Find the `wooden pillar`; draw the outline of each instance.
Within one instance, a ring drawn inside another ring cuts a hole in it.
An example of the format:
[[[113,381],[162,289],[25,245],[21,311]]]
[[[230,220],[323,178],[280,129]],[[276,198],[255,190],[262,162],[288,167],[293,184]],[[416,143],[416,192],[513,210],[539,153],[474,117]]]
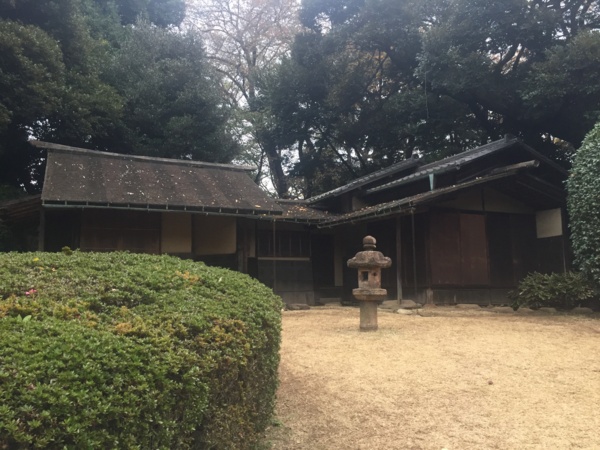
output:
[[[397,300],[400,301],[403,299],[401,269],[402,271],[402,262],[401,258],[402,254],[401,223],[401,216],[397,216],[396,219],[396,258],[395,256],[397,266],[396,269],[396,274]]]
[[[416,238],[414,208],[411,208],[411,220],[412,242],[413,272],[414,292],[414,296],[413,301],[418,302],[417,297],[418,299],[417,280],[417,272],[416,249]]]
[[[38,251],[44,251],[45,247],[45,211],[43,207],[43,205],[40,209],[40,220],[38,234]]]

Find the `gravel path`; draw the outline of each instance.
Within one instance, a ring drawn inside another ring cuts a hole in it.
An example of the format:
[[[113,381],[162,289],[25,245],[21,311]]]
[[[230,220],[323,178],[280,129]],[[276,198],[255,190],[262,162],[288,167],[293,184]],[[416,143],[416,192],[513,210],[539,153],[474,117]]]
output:
[[[404,316],[387,312],[379,312],[379,332],[359,333],[358,308],[314,308],[308,311],[287,311],[283,313],[283,337],[277,415],[280,425],[272,428],[267,435],[267,445],[276,450],[393,449],[600,449],[600,316],[521,315],[438,308],[423,311],[423,315]]]

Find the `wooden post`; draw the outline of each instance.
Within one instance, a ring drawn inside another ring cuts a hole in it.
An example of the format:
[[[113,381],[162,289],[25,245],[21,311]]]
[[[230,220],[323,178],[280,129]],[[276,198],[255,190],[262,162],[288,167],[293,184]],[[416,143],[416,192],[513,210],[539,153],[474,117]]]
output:
[[[44,251],[45,247],[45,211],[42,204],[42,206],[40,210],[40,220],[38,234],[38,251]]]
[[[402,270],[401,261],[401,251],[402,245],[401,234],[401,216],[396,216],[396,261],[397,266],[396,269],[396,273],[397,299],[399,303],[403,298],[402,285],[401,268]]]

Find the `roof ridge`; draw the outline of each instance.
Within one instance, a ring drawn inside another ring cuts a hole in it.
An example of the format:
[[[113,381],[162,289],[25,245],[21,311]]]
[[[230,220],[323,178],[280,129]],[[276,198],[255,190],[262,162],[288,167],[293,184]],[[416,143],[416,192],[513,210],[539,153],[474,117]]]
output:
[[[113,158],[136,161],[149,162],[158,162],[168,164],[191,166],[210,168],[215,168],[238,171],[248,171],[255,170],[255,167],[244,165],[240,165],[220,163],[212,163],[200,161],[179,159],[126,154],[110,152],[99,150],[95,150],[46,142],[37,140],[33,140],[28,142],[38,148],[43,148],[61,153],[83,154],[83,155],[109,158]]]

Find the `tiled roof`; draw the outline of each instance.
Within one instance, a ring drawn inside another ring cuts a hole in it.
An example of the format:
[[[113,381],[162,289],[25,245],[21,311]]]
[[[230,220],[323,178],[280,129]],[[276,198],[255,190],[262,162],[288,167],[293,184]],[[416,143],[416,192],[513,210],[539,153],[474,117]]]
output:
[[[277,217],[277,220],[295,221],[304,222],[319,222],[337,217],[337,214],[312,207],[304,200],[277,200],[278,205],[283,209],[283,214]]]
[[[36,146],[49,149],[45,180],[41,199],[45,205],[60,204],[75,206],[92,205],[96,206],[159,209],[169,209],[229,214],[269,214],[280,215],[282,210],[273,199],[269,198],[251,179],[247,171],[251,168],[220,164],[213,164],[182,160],[134,156],[87,150],[47,143],[35,142]]]

